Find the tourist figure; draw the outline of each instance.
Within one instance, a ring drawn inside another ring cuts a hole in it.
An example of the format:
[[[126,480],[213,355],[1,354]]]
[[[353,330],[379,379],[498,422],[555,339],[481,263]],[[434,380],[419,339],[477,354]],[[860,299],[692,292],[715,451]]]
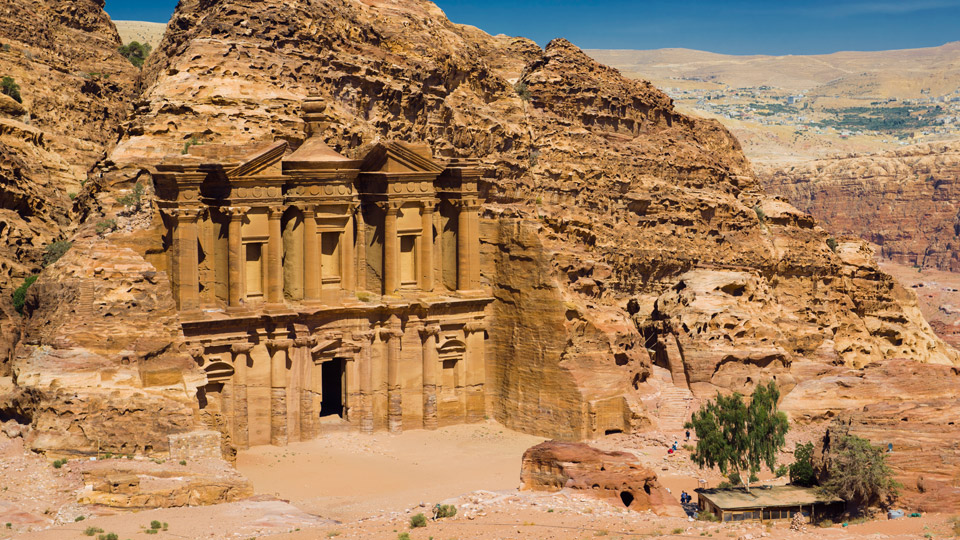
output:
[[[686,438],[686,442],[689,442],[690,440],[690,431],[688,430],[686,430],[685,434]]]

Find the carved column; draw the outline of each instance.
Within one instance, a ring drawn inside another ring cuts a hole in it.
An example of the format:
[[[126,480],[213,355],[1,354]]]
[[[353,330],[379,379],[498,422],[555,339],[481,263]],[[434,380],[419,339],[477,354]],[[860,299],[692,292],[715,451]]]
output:
[[[385,340],[387,348],[387,368],[388,430],[393,433],[402,432],[402,390],[400,384],[400,362],[402,330],[398,327],[394,327],[381,329],[381,339]]]
[[[316,208],[312,205],[308,205],[303,208],[304,222],[303,248],[304,252],[304,300],[308,302],[315,302],[321,299],[321,268],[316,217]]]
[[[469,322],[464,326],[465,340],[467,349],[465,354],[466,368],[465,372],[466,412],[467,421],[479,421],[485,415],[485,403],[484,390],[486,370],[485,359],[485,327],[481,321]]]
[[[275,446],[285,446],[288,442],[287,384],[287,357],[290,349],[294,343],[291,339],[273,339],[266,342],[271,358],[271,374],[270,378],[271,390],[270,424],[271,430],[271,444]]]
[[[364,222],[362,207],[358,206],[354,214],[354,219],[356,226],[356,235],[355,242],[356,250],[355,289],[358,291],[367,291],[366,271],[366,239],[365,220]]]
[[[283,213],[283,207],[279,206],[269,207],[269,231],[267,260],[268,272],[267,303],[276,305],[283,303],[282,248],[281,218]]]
[[[431,200],[423,204],[421,215],[422,221],[421,252],[420,256],[421,260],[421,289],[428,292],[434,290],[435,279],[434,274],[434,260],[433,256],[434,248],[433,226],[435,205]]]
[[[228,232],[228,308],[233,310],[242,308],[244,292],[241,269],[245,262],[242,258],[242,219],[249,208],[237,207],[224,208],[224,213],[229,217]]]
[[[301,378],[300,395],[299,428],[301,441],[311,440],[317,436],[316,415],[314,410],[313,389],[313,356],[311,350],[316,341],[314,337],[298,337],[294,343],[297,348],[298,359]]]
[[[437,337],[441,330],[438,324],[429,324],[420,329],[422,344],[422,361],[423,383],[422,387],[423,401],[423,429],[434,430],[438,428],[437,407],[437,378],[438,364]]]
[[[470,224],[470,235],[468,239],[468,252],[470,260],[469,281],[471,290],[475,290],[480,288],[480,248],[479,235],[480,217],[479,213],[480,209],[480,205],[478,200],[471,200],[469,204],[468,212]]]
[[[372,354],[374,331],[353,332],[353,338],[361,344],[359,361],[360,387],[361,400],[360,423],[361,432],[372,433],[374,429],[373,384],[373,358]]]
[[[179,256],[178,267],[178,291],[180,310],[184,312],[199,311],[198,247],[197,224],[199,209],[180,208],[169,213],[177,220],[176,252]]]
[[[249,352],[253,349],[253,344],[247,343],[238,343],[231,346],[235,373],[234,378],[234,437],[237,449],[245,449],[249,447],[249,431],[247,385],[247,372],[249,357]]]
[[[384,295],[394,295],[399,289],[399,242],[397,224],[399,210],[399,206],[395,203],[387,203],[386,208],[384,235],[384,245],[383,268],[384,290]]]
[[[354,224],[353,216],[354,212],[354,208],[352,204],[348,213],[348,218],[344,230],[342,239],[343,253],[342,257],[343,263],[343,268],[341,274],[341,280],[342,288],[349,293],[355,292],[356,286],[356,280]]]
[[[470,252],[470,239],[471,221],[469,217],[468,205],[465,200],[457,200],[458,216],[457,245],[457,290],[470,290],[470,265],[471,261]]]

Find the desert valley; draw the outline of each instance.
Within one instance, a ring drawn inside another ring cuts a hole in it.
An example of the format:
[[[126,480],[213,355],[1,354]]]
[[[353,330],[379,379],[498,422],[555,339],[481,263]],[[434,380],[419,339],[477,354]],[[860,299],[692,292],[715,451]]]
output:
[[[0,0],[0,529],[0,539],[269,538],[377,538],[404,540],[684,537],[862,539],[950,538],[960,534],[960,150],[957,42],[930,49],[790,57],[729,57],[694,51],[585,51],[561,37],[544,45],[455,23],[428,0],[181,0],[168,24],[110,20],[102,0]]]

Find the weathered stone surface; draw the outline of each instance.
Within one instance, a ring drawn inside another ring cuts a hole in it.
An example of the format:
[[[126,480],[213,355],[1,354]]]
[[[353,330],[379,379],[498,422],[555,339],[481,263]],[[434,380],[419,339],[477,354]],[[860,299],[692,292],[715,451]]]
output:
[[[801,383],[782,401],[781,406],[795,422],[807,423],[838,418],[828,430],[820,446],[843,433],[849,433],[869,439],[873,444],[885,448],[892,443],[894,451],[886,456],[903,487],[900,505],[913,509],[932,512],[960,512],[960,487],[956,484],[960,474],[960,428],[956,424],[956,412],[960,406],[960,372],[955,366],[933,366],[905,360],[896,360],[871,365],[859,370],[838,368],[825,372],[818,378]]]
[[[960,202],[960,141],[916,145],[882,153],[866,155],[846,155],[766,172],[762,176],[763,182],[771,192],[784,196],[799,208],[822,220],[829,229],[839,234],[856,235],[880,246],[879,255],[899,263],[960,272],[960,214],[957,209]]]
[[[564,489],[585,491],[612,504],[637,511],[652,510],[659,515],[683,517],[684,513],[679,503],[658,481],[655,473],[641,464],[634,455],[624,452],[605,452],[581,443],[548,441],[528,449],[523,456],[521,474],[522,490],[557,491]]]

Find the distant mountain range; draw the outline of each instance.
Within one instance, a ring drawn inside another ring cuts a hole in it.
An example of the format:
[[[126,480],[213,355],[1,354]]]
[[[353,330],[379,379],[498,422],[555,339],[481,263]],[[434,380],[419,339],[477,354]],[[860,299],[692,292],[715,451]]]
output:
[[[865,99],[908,98],[947,94],[958,89],[960,78],[960,40],[939,47],[869,52],[840,52],[824,55],[798,56],[736,56],[686,49],[632,50],[585,50],[589,55],[601,62],[616,68],[627,76],[649,80],[658,86],[676,86],[676,81],[713,83],[736,88],[770,86],[797,93],[803,92],[810,96],[842,96]]]

